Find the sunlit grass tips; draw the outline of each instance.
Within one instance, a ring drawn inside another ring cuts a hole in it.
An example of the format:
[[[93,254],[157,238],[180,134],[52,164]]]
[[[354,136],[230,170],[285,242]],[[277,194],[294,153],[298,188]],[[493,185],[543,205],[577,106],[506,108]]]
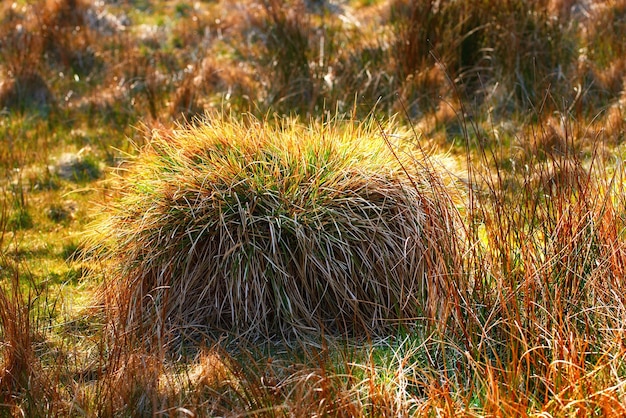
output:
[[[192,334],[202,331],[227,330],[253,337],[281,335],[287,338],[312,333],[375,334],[446,310],[444,300],[451,294],[450,273],[458,262],[457,224],[451,198],[429,162],[408,141],[392,140],[374,121],[358,124],[336,121],[307,127],[288,119],[265,121],[250,118],[240,121],[214,116],[192,127],[155,133],[127,173],[120,177],[120,196],[95,230],[102,231],[101,254],[112,267],[107,287],[108,303],[126,326],[140,326],[152,336]]]

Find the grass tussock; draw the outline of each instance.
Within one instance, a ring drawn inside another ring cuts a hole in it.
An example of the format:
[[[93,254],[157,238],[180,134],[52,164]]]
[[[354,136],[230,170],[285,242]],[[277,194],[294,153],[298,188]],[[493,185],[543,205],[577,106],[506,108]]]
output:
[[[32,71],[26,71],[0,84],[0,107],[10,109],[16,109],[20,110],[31,109],[37,109],[41,111],[46,111],[55,106],[55,100],[53,94],[42,76],[36,72]]]
[[[624,184],[626,0],[466,0],[356,0],[352,1],[244,0],[238,2],[38,0],[3,2],[0,6],[0,416],[554,416],[626,416],[625,188]],[[455,160],[464,181],[454,182],[419,147],[425,144]],[[181,129],[174,121],[207,113],[257,116],[240,119],[214,117]],[[100,236],[96,248],[81,241],[93,227]],[[378,126],[371,114],[382,120],[401,112],[398,124]],[[214,340],[222,331],[250,338]],[[297,345],[293,335],[311,337]],[[329,114],[350,114],[331,122]]]
[[[145,326],[149,336],[172,329],[185,334],[194,330],[231,330],[252,336],[305,334],[312,331],[350,334],[379,333],[396,325],[440,314],[445,323],[445,302],[463,285],[463,278],[449,275],[460,263],[457,214],[440,176],[424,156],[412,150],[412,144],[397,141],[373,124],[330,123],[305,127],[290,120],[260,121],[253,118],[240,122],[213,117],[191,128],[155,133],[119,186],[122,197],[110,210],[109,219],[96,228],[108,239],[102,248],[104,257],[114,262],[106,290],[121,319],[132,326]]]

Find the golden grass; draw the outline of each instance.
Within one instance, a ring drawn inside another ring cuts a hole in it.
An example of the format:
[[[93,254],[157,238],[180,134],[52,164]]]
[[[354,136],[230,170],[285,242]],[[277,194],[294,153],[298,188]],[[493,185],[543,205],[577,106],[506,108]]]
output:
[[[128,326],[147,326],[147,336],[169,332],[189,334],[195,331],[229,330],[244,335],[295,335],[317,332],[358,334],[379,332],[426,317],[445,321],[449,302],[458,288],[464,288],[463,278],[452,276],[460,262],[459,225],[455,207],[432,163],[410,143],[395,139],[372,122],[359,124],[331,122],[305,127],[291,120],[261,121],[250,117],[245,122],[214,116],[190,128],[156,133],[118,185],[122,197],[112,205],[104,221],[93,228],[102,233],[102,256],[113,264],[105,290],[110,306]]]

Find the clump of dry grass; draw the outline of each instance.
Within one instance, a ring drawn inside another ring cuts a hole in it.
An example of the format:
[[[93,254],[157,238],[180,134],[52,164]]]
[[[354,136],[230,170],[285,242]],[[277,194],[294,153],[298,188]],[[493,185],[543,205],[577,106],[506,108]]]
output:
[[[290,120],[262,121],[250,118],[243,122],[214,117],[194,127],[165,132],[156,132],[134,165],[120,181],[121,197],[111,208],[106,219],[95,228],[107,238],[100,255],[113,263],[105,291],[108,303],[125,326],[142,327],[148,335],[163,336],[167,330],[185,334],[200,330],[229,330],[254,337],[281,334],[286,337],[314,332],[359,334],[378,333],[402,323],[410,323],[425,315],[441,314],[443,322],[455,287],[464,279],[452,276],[459,264],[459,243],[455,210],[443,181],[426,157],[411,150],[411,144],[387,141],[389,146],[400,147],[396,152],[387,146],[374,122],[342,125],[332,122],[307,128]]]
[[[505,89],[507,96],[498,106],[503,110],[511,106],[518,109],[530,106],[547,106],[542,101],[547,90],[558,91],[558,95],[568,101],[575,86],[570,83],[575,74],[575,59],[578,39],[566,15],[554,14],[566,6],[553,8],[546,0],[500,2],[497,7],[481,0],[461,2],[446,0],[398,0],[391,2],[389,23],[394,35],[389,62],[397,80],[396,88],[406,102],[413,116],[421,116],[433,110],[436,103],[433,99],[442,95],[448,99],[453,96],[452,90],[472,98],[476,105],[482,105],[496,86]],[[438,65],[445,68],[445,77],[439,76],[436,71]]]
[[[263,13],[257,14],[251,11],[250,16],[253,29],[261,33],[258,51],[250,49],[254,61],[258,62],[260,80],[266,93],[266,104],[275,109],[286,114],[294,114],[313,115],[323,109],[326,101],[336,101],[332,97],[333,83],[332,66],[336,61],[339,47],[338,34],[342,31],[337,17],[320,10],[320,15],[309,10],[307,2],[286,0],[265,0],[261,2]]]
[[[31,341],[30,325],[28,319],[28,314],[24,310],[4,289],[0,289],[0,323],[2,326],[3,345],[2,343],[2,373],[0,376],[0,390],[4,403],[17,391],[22,387],[28,386],[28,380],[32,372],[31,361],[33,356]]]
[[[36,328],[31,317],[35,298],[30,294],[26,296],[21,294],[19,278],[19,267],[14,264],[15,273],[12,278],[3,280],[0,286],[0,415],[45,416],[58,414],[61,407],[58,394],[48,371],[44,369],[34,350],[34,344]],[[5,266],[11,264],[0,250],[0,262]],[[4,219],[0,219],[0,227],[3,232],[5,227]]]
[[[78,0],[41,0],[30,4],[20,5],[13,3],[8,7],[4,6],[2,12],[7,14],[0,27],[0,108],[22,111],[31,110],[48,111],[55,108],[57,104],[58,87],[51,83],[58,73],[69,72],[82,76],[89,74],[95,68],[97,61],[91,42],[91,32],[85,23],[85,16],[89,8],[88,3]]]
[[[46,82],[39,73],[32,71],[26,71],[10,78],[0,83],[0,109],[3,108],[19,110],[32,109],[36,109],[44,111],[53,107],[55,103],[54,95],[48,86]]]
[[[25,70],[43,67],[44,62],[72,70],[81,74],[89,73],[95,64],[95,59],[91,44],[91,34],[85,17],[89,8],[89,3],[79,0],[40,0],[31,5],[19,6],[15,3],[9,7],[5,7],[7,15],[6,21],[0,31],[0,43],[4,46],[0,56],[11,72],[18,74]]]
[[[212,58],[208,57],[199,62],[198,68],[191,68],[182,82],[173,95],[170,105],[170,115],[177,117],[181,115],[187,119],[191,119],[200,115],[203,113],[205,106],[203,102],[215,90],[217,85],[223,82],[219,74],[219,70]]]

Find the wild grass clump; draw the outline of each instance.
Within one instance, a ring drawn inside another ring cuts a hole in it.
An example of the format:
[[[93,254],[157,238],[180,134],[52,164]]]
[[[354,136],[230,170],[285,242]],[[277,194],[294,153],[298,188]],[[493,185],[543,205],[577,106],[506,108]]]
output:
[[[55,104],[55,99],[53,94],[46,82],[39,73],[32,71],[23,71],[25,72],[12,77],[0,84],[0,109],[7,108],[5,109],[22,111],[27,110],[38,110],[45,113],[53,108]]]
[[[87,75],[97,63],[91,43],[91,34],[86,21],[89,4],[80,0],[40,0],[24,6],[20,6],[16,3],[4,8],[7,15],[0,31],[0,44],[4,47],[0,54],[0,60],[13,74],[18,75],[25,71],[43,68],[48,63],[74,72],[81,75]]]
[[[33,294],[25,295],[21,293],[20,274],[20,265],[12,262],[0,250],[0,261],[4,267],[11,265],[15,272],[11,278],[0,280],[0,416],[42,416],[59,415],[60,404],[54,401],[59,399],[54,386],[51,382],[49,374],[43,367],[36,354],[34,349],[37,327],[32,318],[35,303]],[[4,219],[0,219],[0,226],[4,235]],[[0,218],[4,218],[3,213]]]
[[[287,106],[308,106],[315,101],[312,69],[310,64],[312,49],[309,44],[312,30],[310,22],[306,19],[307,15],[303,10],[289,10],[286,3],[274,0],[263,3],[267,16],[266,20],[267,42],[267,53],[278,79],[276,84],[279,90],[273,95],[277,97],[270,100],[285,100]]]
[[[337,65],[340,54],[340,39],[344,38],[341,23],[336,15],[326,11],[322,5],[315,13],[313,4],[298,0],[265,0],[261,2],[262,12],[257,16],[253,12],[249,18],[258,32],[259,48],[249,48],[248,52],[257,65],[261,84],[265,86],[264,105],[288,115],[313,115],[323,111],[325,104],[336,102],[333,89],[334,84],[333,65]]]
[[[553,11],[549,1],[544,0],[500,2],[495,8],[492,3],[479,0],[461,2],[446,0],[397,0],[391,3],[390,23],[395,36],[390,62],[394,63],[399,90],[413,108],[417,104],[418,115],[434,107],[433,102],[452,80],[456,89],[473,98],[478,106],[497,88],[504,89],[506,98],[499,106],[503,108],[512,105],[517,109],[540,105],[547,90],[556,91],[568,101],[574,86],[564,81],[574,78],[576,49],[578,40],[573,25],[568,24],[568,17]],[[431,77],[436,64],[445,67],[445,77]]]
[[[463,277],[451,277],[459,263],[458,233],[454,206],[442,180],[427,158],[412,151],[412,144],[394,141],[393,147],[403,147],[395,153],[385,143],[378,128],[372,122],[361,124],[314,124],[308,129],[290,120],[267,122],[251,119],[242,122],[215,117],[189,128],[156,132],[128,173],[120,179],[121,198],[113,205],[106,220],[96,227],[107,239],[100,254],[114,264],[105,291],[122,324],[142,328],[150,335],[161,335],[167,330],[185,334],[193,330],[228,330],[254,337],[281,334],[287,337],[315,332],[358,334],[375,333],[440,313],[442,322],[454,287],[462,287]]]

